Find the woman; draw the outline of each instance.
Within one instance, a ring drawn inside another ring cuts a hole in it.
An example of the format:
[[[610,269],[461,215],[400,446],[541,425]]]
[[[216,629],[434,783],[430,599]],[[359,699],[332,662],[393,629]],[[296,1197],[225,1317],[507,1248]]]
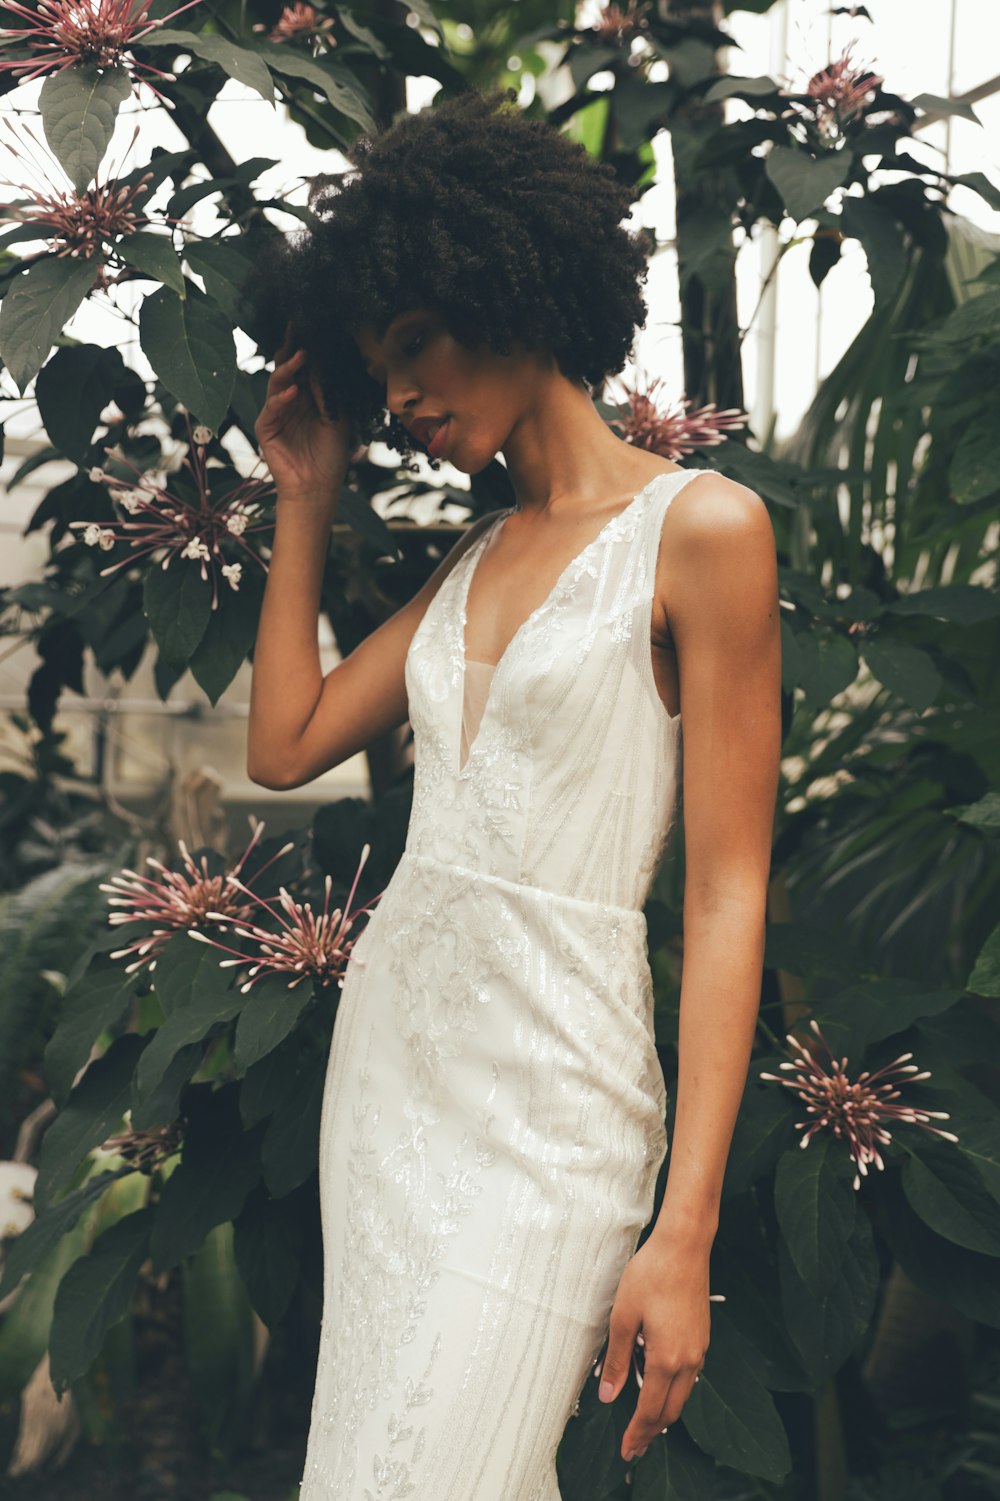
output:
[[[320,1183],[325,1253],[325,1309],[302,1501],[558,1501],[555,1450],[606,1337],[600,1398],[619,1395],[641,1333],[645,1379],[621,1444],[627,1461],[678,1418],[702,1367],[710,1335],[708,1269],[726,1160],[755,1030],[780,732],[777,567],[770,518],[757,495],[716,474],[689,472],[620,440],[598,416],[590,391],[623,365],[643,313],[644,251],[623,227],[629,195],[583,148],[511,107],[508,94],[453,98],[354,148],[361,173],[317,199],[318,224],[260,268],[267,307],[286,330],[255,431],[278,488],[276,536],[254,658],[248,756],[251,779],[272,789],[302,785],[408,719],[414,728],[414,796],[406,850],[349,964],[336,1020],[321,1124]],[[391,441],[475,475],[502,453],[517,504],[476,520],[412,599],[323,679],[317,651],[317,611],[327,538],[353,448],[385,413]],[[684,718],[686,897],[678,1094],[669,1177],[656,1224],[637,1253],[666,1149],[664,1081],[655,1050],[643,904],[674,820]]]

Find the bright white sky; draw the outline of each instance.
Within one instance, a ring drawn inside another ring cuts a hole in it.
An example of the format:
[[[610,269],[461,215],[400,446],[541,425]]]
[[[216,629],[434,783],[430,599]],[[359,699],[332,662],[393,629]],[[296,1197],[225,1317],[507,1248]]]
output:
[[[952,92],[968,90],[995,72],[1000,50],[1000,7],[995,0],[954,0],[954,39],[952,43],[952,0],[867,0],[876,22],[829,17],[830,0],[785,0],[766,18],[736,13],[728,22],[742,49],[729,55],[730,71],[751,75],[766,72],[798,81],[824,64],[856,35],[858,58],[877,67],[890,88],[909,98],[921,92],[949,93],[949,57],[953,53]],[[793,431],[819,379],[834,364],[872,304],[862,252],[853,245],[817,295],[806,270],[808,246],[789,252],[778,277],[777,335],[773,398],[780,435]],[[302,177],[344,165],[339,154],[310,147],[297,127],[245,87],[229,80],[210,113],[210,121],[237,161],[260,155],[279,160],[257,183],[257,194],[269,196],[298,185],[294,201],[306,200]],[[636,342],[636,363],[646,378],[659,374],[681,395],[674,252],[669,247],[655,259],[646,288],[650,315]],[[953,171],[984,170],[1000,182],[1000,94],[976,106],[984,128],[958,119],[926,130],[920,151],[940,160],[946,150]],[[150,371],[128,319],[150,283],[115,288],[116,310],[104,296],[86,302],[69,327],[76,337],[122,348],[127,362],[148,377]],[[143,103],[129,102],[122,112],[106,164],[127,171],[145,161],[154,144],[173,150],[183,144],[165,109],[148,107],[152,97],[143,89]],[[655,146],[661,179],[645,196],[630,222],[650,224],[663,242],[673,237],[673,196],[668,139],[662,132]],[[762,249],[755,244],[746,246],[738,259],[741,321],[750,319],[760,294]],[[761,425],[769,402],[767,382],[759,376],[760,346],[752,334],[744,348],[747,402]],[[952,204],[985,229],[1000,233],[1000,214],[990,212],[974,194],[959,189]],[[37,418],[31,401],[8,408],[8,433],[22,437],[36,436]],[[37,126],[38,83],[20,86],[5,102]],[[436,80],[421,78],[410,81],[408,107],[418,109],[437,91]],[[207,234],[218,225],[211,205],[201,204],[193,212],[193,227]],[[240,363],[250,368],[254,362],[251,341],[237,333]],[[569,92],[568,82],[556,78],[546,88],[549,104]],[[584,0],[579,16],[585,25],[596,13],[595,0]],[[286,230],[296,227],[293,217],[272,213],[272,220]],[[137,121],[143,126],[134,150],[127,150]],[[152,203],[163,207],[165,188]],[[728,107],[735,113],[744,108],[734,100]]]

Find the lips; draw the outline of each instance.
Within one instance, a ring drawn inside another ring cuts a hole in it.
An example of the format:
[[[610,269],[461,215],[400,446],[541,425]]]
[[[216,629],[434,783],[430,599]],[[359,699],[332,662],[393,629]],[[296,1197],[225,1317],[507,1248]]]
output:
[[[448,421],[447,415],[440,417],[430,417],[418,420],[412,424],[411,430],[418,439],[426,444],[430,444],[435,434],[442,425]]]

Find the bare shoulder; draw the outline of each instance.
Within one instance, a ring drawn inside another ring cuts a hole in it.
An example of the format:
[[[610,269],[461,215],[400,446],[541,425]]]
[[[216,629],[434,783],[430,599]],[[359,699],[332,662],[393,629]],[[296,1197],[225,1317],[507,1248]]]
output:
[[[704,471],[678,493],[665,518],[656,585],[656,613],[663,633],[678,638],[687,622],[701,626],[706,613],[714,612],[717,622],[724,617],[732,628],[742,619],[777,611],[777,563],[774,530],[766,504],[755,491],[714,471]]]

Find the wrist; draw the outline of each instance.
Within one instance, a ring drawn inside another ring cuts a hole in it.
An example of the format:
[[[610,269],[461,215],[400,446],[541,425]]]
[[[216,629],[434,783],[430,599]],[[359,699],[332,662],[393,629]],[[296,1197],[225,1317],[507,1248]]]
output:
[[[700,1252],[709,1253],[718,1230],[718,1214],[703,1210],[684,1210],[671,1205],[664,1199],[650,1236],[660,1241],[668,1240],[675,1245],[682,1245],[694,1253]]]

